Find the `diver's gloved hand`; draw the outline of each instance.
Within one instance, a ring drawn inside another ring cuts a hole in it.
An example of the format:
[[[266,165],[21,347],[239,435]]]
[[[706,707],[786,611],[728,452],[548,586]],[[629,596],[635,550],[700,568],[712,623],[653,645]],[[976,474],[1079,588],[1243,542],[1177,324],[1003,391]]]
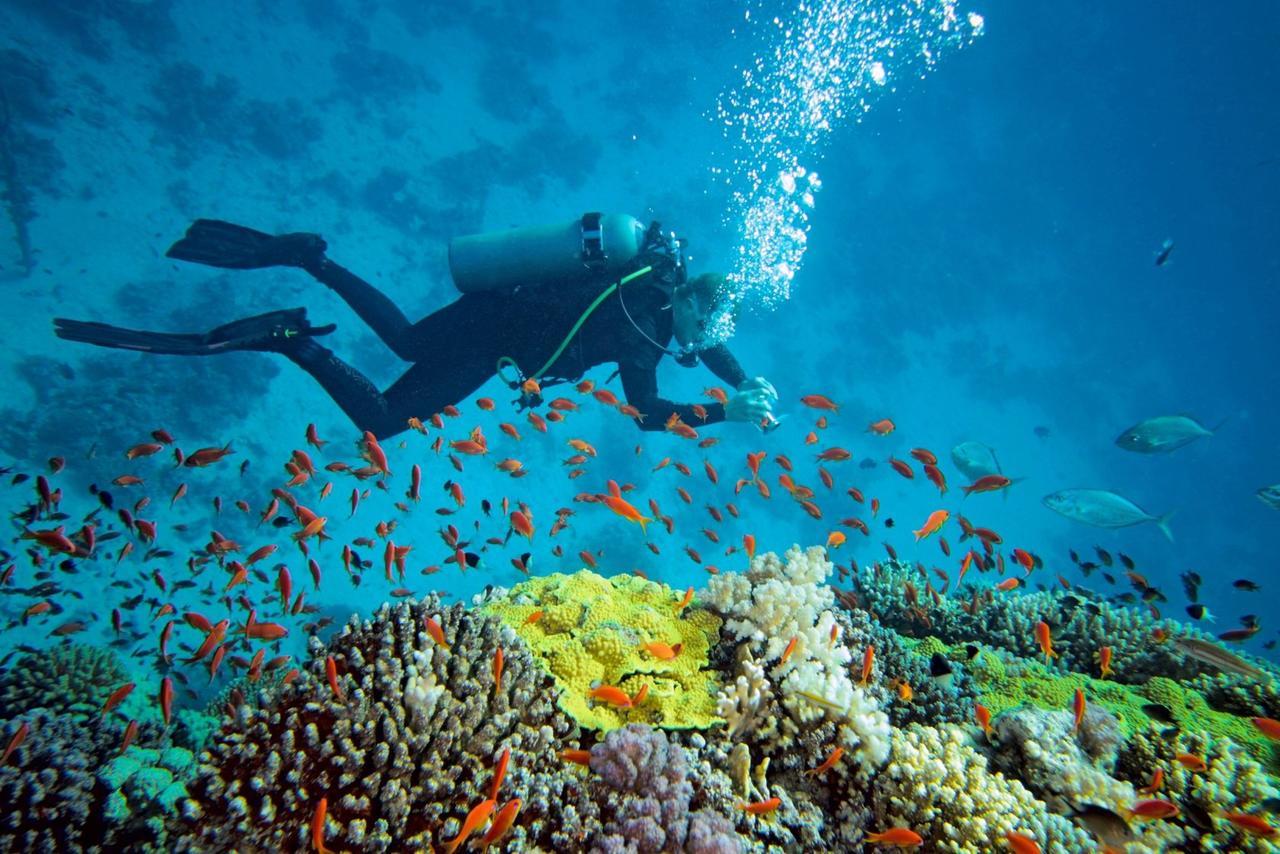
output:
[[[766,378],[758,376],[744,381],[737,387],[737,392],[742,392],[754,390],[759,390],[765,392],[773,401],[777,401],[779,396],[774,386]]]
[[[749,387],[744,383],[739,392],[729,399],[725,406],[725,417],[727,421],[749,422],[757,425],[773,419],[772,408],[776,394],[771,388]]]

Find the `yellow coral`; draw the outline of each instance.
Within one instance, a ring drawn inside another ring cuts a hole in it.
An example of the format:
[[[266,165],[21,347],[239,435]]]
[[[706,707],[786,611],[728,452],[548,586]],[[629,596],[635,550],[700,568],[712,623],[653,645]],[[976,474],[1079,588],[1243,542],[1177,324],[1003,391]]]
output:
[[[631,574],[607,579],[585,569],[572,575],[555,574],[531,579],[514,587],[507,596],[480,609],[501,618],[525,640],[537,661],[553,675],[561,691],[559,706],[584,727],[607,731],[635,721],[665,728],[707,728],[723,721],[716,713],[716,693],[719,687],[715,671],[708,667],[708,651],[717,641],[721,620],[710,612],[693,606],[676,613],[682,593]],[[633,696],[647,684],[648,696],[634,709],[621,709],[588,698],[588,692],[597,685],[615,685]],[[678,656],[663,661],[643,648],[652,641],[681,646]],[[534,623],[525,622],[538,609],[544,615]]]

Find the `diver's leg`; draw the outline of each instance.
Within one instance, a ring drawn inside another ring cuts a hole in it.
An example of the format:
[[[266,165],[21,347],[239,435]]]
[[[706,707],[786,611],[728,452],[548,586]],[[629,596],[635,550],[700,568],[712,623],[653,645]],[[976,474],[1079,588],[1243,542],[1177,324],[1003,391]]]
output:
[[[384,392],[380,392],[370,380],[313,339],[308,337],[283,351],[288,358],[312,375],[359,429],[369,431],[381,439],[405,431],[409,417],[426,418],[443,410],[445,406],[458,403],[485,383],[494,373],[494,360],[488,357],[488,348],[473,347],[470,351],[438,350],[429,358],[414,365]]]
[[[369,430],[380,439],[406,430],[408,414],[402,416],[393,410],[385,396],[362,374],[340,359],[331,351],[309,337],[283,351],[286,356],[316,379],[333,400],[360,430]]]
[[[407,349],[408,335],[411,325],[406,316],[385,294],[347,269],[325,257],[321,257],[318,261],[302,265],[305,270],[340,296],[397,356],[407,361],[412,361],[414,357]]]

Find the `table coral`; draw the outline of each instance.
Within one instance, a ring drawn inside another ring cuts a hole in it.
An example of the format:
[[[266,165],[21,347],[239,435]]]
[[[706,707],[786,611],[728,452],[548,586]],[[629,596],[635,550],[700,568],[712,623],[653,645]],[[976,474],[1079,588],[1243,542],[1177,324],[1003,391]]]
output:
[[[502,618],[526,643],[538,661],[553,675],[560,690],[560,707],[583,727],[607,732],[631,721],[667,728],[705,728],[722,722],[716,710],[717,673],[708,666],[708,651],[717,642],[720,619],[701,607],[678,608],[682,595],[667,586],[626,574],[607,579],[586,570],[570,575],[557,574],[533,578],[514,587],[505,597],[490,598],[480,611]],[[625,709],[589,699],[588,692],[597,685],[616,685],[632,696],[647,683],[649,696],[637,707]],[[663,661],[644,647],[655,642],[681,648],[675,657]],[[528,619],[538,610],[543,615],[532,623]]]
[[[307,675],[283,689],[274,704],[263,708],[241,705],[200,756],[200,769],[184,807],[184,849],[203,850],[245,847],[263,850],[296,850],[310,845],[310,824],[320,797],[327,798],[326,844],[332,849],[379,851],[421,849],[454,837],[469,809],[485,798],[497,758],[509,747],[510,763],[499,798],[518,793],[525,803],[507,840],[515,847],[571,850],[598,826],[596,807],[586,794],[584,777],[565,767],[557,752],[578,736],[575,725],[554,705],[555,686],[514,632],[495,617],[469,612],[461,604],[445,609],[434,597],[381,608],[369,622],[354,618],[327,648],[314,639]],[[449,647],[439,647],[423,627],[428,616],[440,624]],[[493,657],[502,648],[505,666],[500,688],[494,684]],[[341,698],[334,693],[325,675],[327,661],[334,661]]]

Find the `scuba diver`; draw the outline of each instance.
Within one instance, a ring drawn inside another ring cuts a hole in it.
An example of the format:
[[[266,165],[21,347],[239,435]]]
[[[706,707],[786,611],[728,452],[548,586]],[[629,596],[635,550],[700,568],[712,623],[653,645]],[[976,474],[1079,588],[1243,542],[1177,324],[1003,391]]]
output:
[[[449,248],[450,270],[461,297],[413,324],[387,296],[326,256],[327,243],[318,235],[307,233],[272,235],[223,221],[198,219],[166,253],[167,257],[228,269],[254,269],[281,266],[299,267],[338,294],[398,357],[414,364],[384,392],[316,340],[337,327],[310,325],[304,308],[277,310],[225,324],[202,334],[135,331],[101,323],[55,318],[55,334],[67,340],[158,354],[205,355],[244,350],[280,353],[313,376],[356,426],[381,439],[407,430],[411,416],[423,419],[467,398],[497,373],[519,396],[520,409],[539,405],[543,386],[578,380],[591,366],[615,362],[626,402],[642,416],[633,418],[642,430],[663,430],[673,414],[692,428],[724,420],[753,423],[764,431],[778,425],[771,411],[778,393],[764,377],[749,378],[722,343],[706,343],[708,327],[730,304],[722,276],[707,273],[689,280],[684,262],[684,240],[626,216],[589,214],[564,225],[527,227],[452,239]],[[659,396],[655,370],[665,354],[690,367],[701,359],[717,377],[737,390],[725,403],[689,404],[672,402]],[[679,349],[667,348],[673,336]]]

